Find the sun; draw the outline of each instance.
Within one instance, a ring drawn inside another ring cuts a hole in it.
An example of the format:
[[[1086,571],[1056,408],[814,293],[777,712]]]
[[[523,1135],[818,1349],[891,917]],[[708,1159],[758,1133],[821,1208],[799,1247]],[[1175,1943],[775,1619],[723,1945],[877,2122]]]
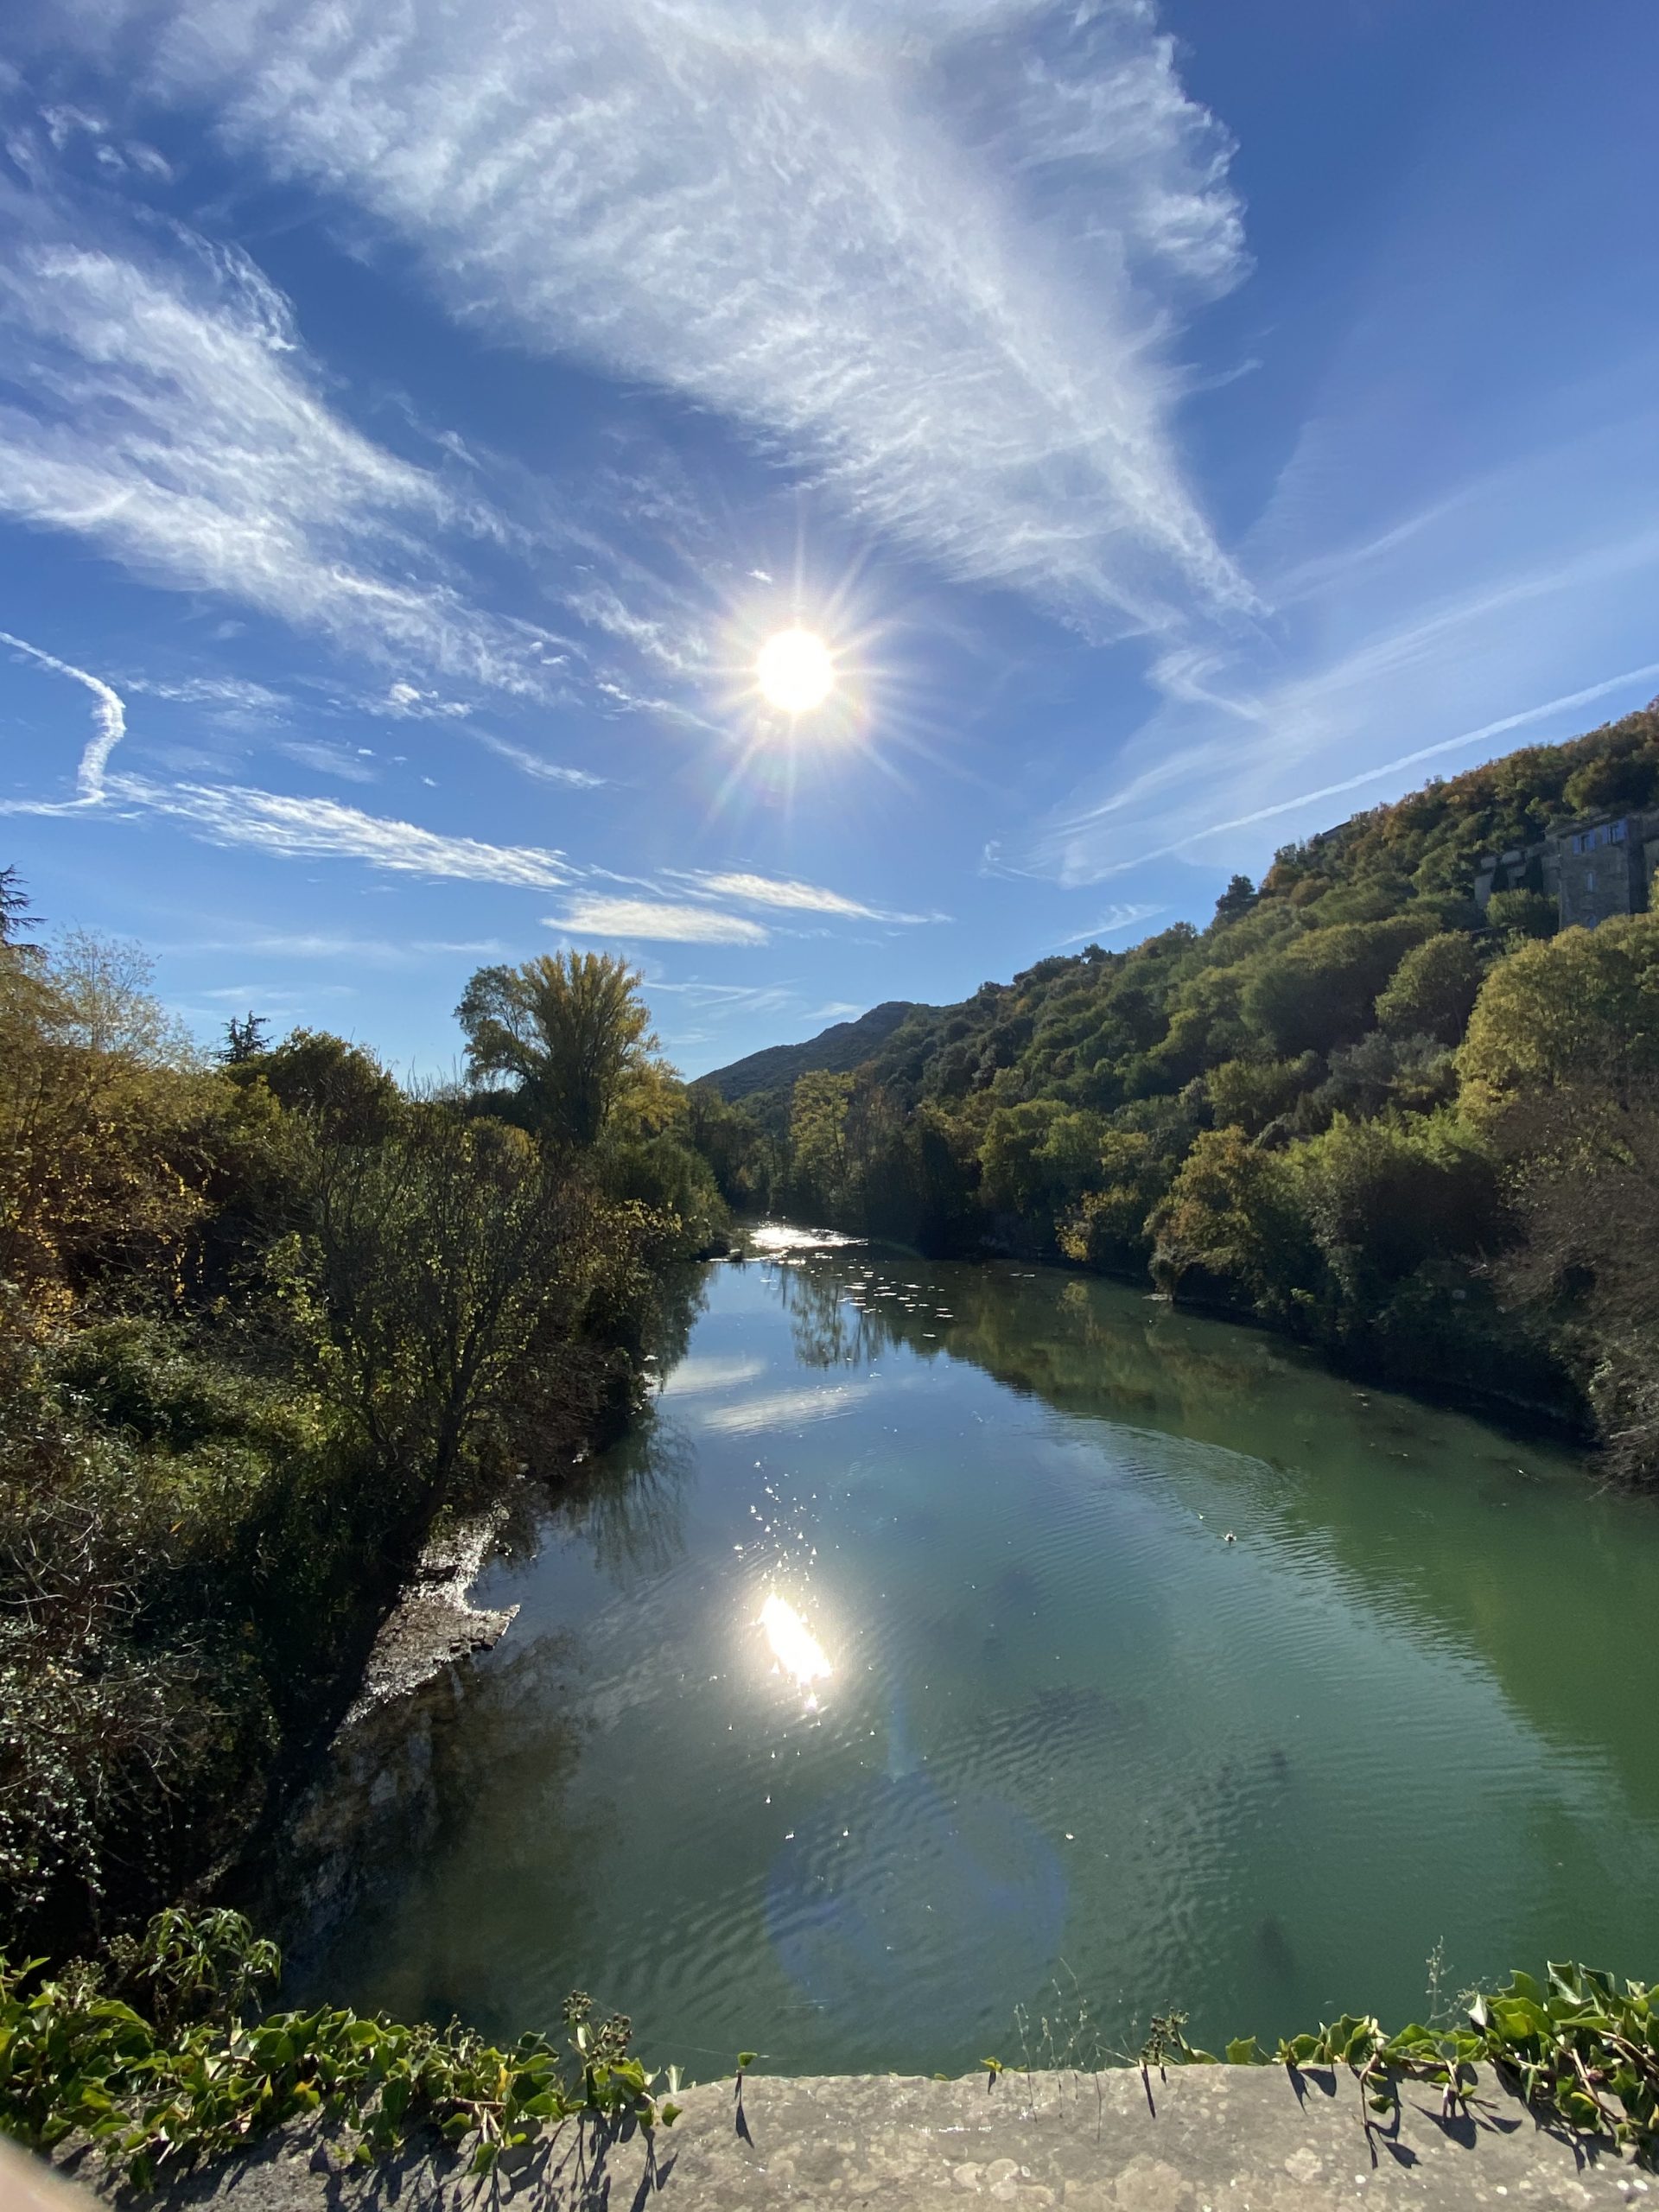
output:
[[[768,639],[759,654],[755,672],[760,691],[771,706],[791,716],[809,713],[823,705],[836,685],[836,663],[824,642],[811,632],[797,626],[777,633]]]

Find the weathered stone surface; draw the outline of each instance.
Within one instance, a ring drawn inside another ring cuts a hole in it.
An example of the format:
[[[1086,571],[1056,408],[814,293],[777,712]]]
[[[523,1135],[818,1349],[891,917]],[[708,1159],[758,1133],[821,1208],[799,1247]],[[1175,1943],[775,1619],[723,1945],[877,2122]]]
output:
[[[572,2127],[493,2183],[476,2183],[440,2159],[410,2158],[368,2171],[342,2170],[315,2140],[288,2133],[236,2165],[186,2181],[167,2194],[169,2206],[214,2207],[217,2212],[380,2212],[383,2206],[458,2212],[503,2193],[541,2212],[728,2212],[787,2206],[798,2212],[961,2212],[1005,2205],[1024,2212],[1319,2212],[1376,2201],[1426,2212],[1629,2206],[1659,2212],[1659,2181],[1613,2152],[1552,2132],[1490,2080],[1483,2080],[1468,2120],[1441,2120],[1437,2091],[1402,2083],[1396,2113],[1369,2133],[1353,2078],[1314,2069],[1293,2082],[1281,2069],[1187,2069],[1144,2085],[1138,2071],[1006,2076],[988,2092],[982,2077],[950,2083],[896,2077],[749,2079],[739,2113],[729,2082],[687,2091],[682,2118],[654,2139]]]
[[[467,1602],[467,1592],[480,1573],[505,1514],[499,1510],[479,1517],[428,1545],[409,1586],[380,1627],[369,1656],[360,1692],[346,1719],[346,1731],[380,1707],[407,1696],[451,1663],[495,1645],[517,1616],[517,1605],[498,1611],[477,1610]]]

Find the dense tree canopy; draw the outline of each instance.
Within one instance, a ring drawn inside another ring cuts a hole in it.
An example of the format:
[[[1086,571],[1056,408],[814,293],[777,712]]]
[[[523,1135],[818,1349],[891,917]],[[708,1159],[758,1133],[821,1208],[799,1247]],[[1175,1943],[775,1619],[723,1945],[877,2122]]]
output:
[[[1260,887],[1235,877],[1203,931],[1179,924],[1128,950],[1051,958],[953,1007],[914,1008],[852,1075],[804,1074],[790,1092],[750,1096],[752,1160],[775,1158],[777,1193],[845,1224],[940,1249],[1020,1250],[1152,1275],[1171,1294],[1274,1321],[1389,1374],[1570,1410],[1619,1400],[1626,1471],[1659,1473],[1659,1443],[1641,1443],[1634,1372],[1659,1370],[1659,1322],[1611,1229],[1595,1243],[1579,1203],[1572,1231],[1554,1200],[1599,1186],[1634,1219],[1649,1140],[1645,1097],[1659,1074],[1659,918],[1645,913],[1557,935],[1554,903],[1535,884],[1497,892],[1483,912],[1471,894],[1479,856],[1534,839],[1574,811],[1659,799],[1659,707],[1567,745],[1528,748],[1282,850]],[[1523,1265],[1532,1238],[1557,1254],[1549,1266]],[[1570,1122],[1595,1140],[1565,1145]]]
[[[638,1403],[662,1264],[706,1246],[726,1220],[710,1169],[689,1141],[685,1090],[657,1063],[627,969],[588,959],[493,973],[474,994],[480,1061],[513,1085],[471,1096],[408,1092],[360,1046],[308,1030],[267,1046],[257,1014],[239,1020],[217,1060],[196,1051],[156,1001],[140,950],[75,932],[37,944],[21,884],[0,873],[0,1939],[59,1948],[169,1896],[247,1839],[265,1802],[353,1694],[368,1638],[436,1516],[496,1499],[526,1471],[555,1475],[595,1431]]]
[[[476,971],[456,1012],[467,1039],[467,1070],[474,1084],[504,1079],[534,1130],[563,1142],[583,1147],[596,1143],[625,1089],[647,1065],[656,1044],[639,990],[639,976],[627,963],[606,954],[571,951]]]

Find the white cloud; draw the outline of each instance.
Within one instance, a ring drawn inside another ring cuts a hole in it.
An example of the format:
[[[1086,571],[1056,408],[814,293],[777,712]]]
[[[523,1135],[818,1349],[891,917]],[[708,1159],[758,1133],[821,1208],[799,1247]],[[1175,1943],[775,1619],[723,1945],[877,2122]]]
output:
[[[378,780],[378,772],[359,753],[344,747],[320,741],[295,740],[280,741],[276,749],[285,757],[302,766],[345,781],[365,784]]]
[[[484,613],[452,581],[434,546],[444,531],[466,536],[484,520],[476,503],[359,434],[328,404],[304,354],[287,302],[245,255],[180,231],[93,243],[90,213],[0,186],[0,215],[16,241],[0,269],[0,346],[7,364],[7,396],[0,404],[0,515],[86,538],[142,579],[178,589],[218,591],[345,646],[528,696],[545,690],[546,644],[540,632]]]
[[[444,698],[435,691],[424,690],[402,678],[392,683],[383,696],[361,702],[364,711],[395,718],[430,719],[465,719],[473,711],[469,703]]]
[[[697,981],[673,982],[648,977],[645,988],[648,996],[664,993],[684,996],[690,1005],[704,1014],[716,1015],[741,1014],[751,1019],[762,1014],[792,1014],[800,1008],[798,992],[790,984],[747,986],[713,984]],[[699,1039],[707,1033],[698,1032]]]
[[[257,848],[280,855],[355,859],[397,873],[543,889],[565,885],[575,873],[560,855],[539,848],[496,845],[467,837],[438,834],[397,819],[374,817],[324,798],[291,798],[242,786],[156,785],[131,778],[111,779],[110,794],[164,817],[182,821],[210,843]]]
[[[642,615],[628,607],[615,589],[605,584],[564,593],[565,604],[582,620],[632,646],[645,658],[679,676],[700,672],[708,664],[708,650],[702,640],[684,625],[673,626],[663,620]]]
[[[341,961],[391,967],[415,964],[443,956],[464,956],[484,959],[500,959],[509,949],[499,939],[461,941],[411,940],[404,942],[329,932],[267,932],[223,939],[202,938],[156,946],[160,954],[195,957],[233,954],[252,959]]]
[[[608,780],[603,776],[550,761],[524,747],[476,728],[470,733],[480,744],[537,780],[551,782],[574,788],[590,789],[601,786]]]
[[[823,887],[792,879],[779,879],[746,871],[670,871],[665,872],[700,895],[735,899],[741,903],[897,924],[916,924],[948,918],[941,915],[923,915],[880,910]]]
[[[1601,715],[1644,704],[1655,683],[1651,611],[1659,582],[1659,536],[1647,489],[1659,464],[1659,424],[1645,388],[1614,393],[1628,407],[1603,407],[1604,419],[1402,510],[1378,483],[1357,523],[1319,545],[1314,497],[1338,472],[1328,433],[1310,434],[1260,526],[1257,564],[1281,610],[1271,630],[1164,655],[1156,671],[1166,701],[1105,770],[1091,777],[1039,833],[1030,858],[1065,883],[1096,882],[1172,856],[1254,872],[1279,844],[1408,790],[1433,764],[1459,772],[1508,748],[1520,731],[1560,741]]]
[[[957,575],[1025,588],[1094,627],[1166,622],[1173,605],[1246,596],[1187,487],[1169,428],[1181,380],[1166,363],[1174,310],[1233,281],[1243,266],[1238,209],[1224,178],[1229,146],[1206,111],[1186,97],[1148,0],[810,0],[784,15],[719,0],[481,0],[461,11],[416,0],[397,10],[359,0],[85,0],[85,17],[134,31],[128,62],[160,93],[216,102],[227,142],[347,199],[418,246],[452,308],[721,410],[830,488],[863,525],[891,532]]]
[[[709,907],[658,903],[652,900],[584,895],[575,899],[564,914],[546,917],[548,926],[572,935],[646,940],[756,945],[767,943],[768,932],[754,922]]]
[[[1165,911],[1158,905],[1141,902],[1118,902],[1109,907],[1101,919],[1091,927],[1061,940],[1058,950],[1064,950],[1076,944],[1088,943],[1102,943],[1112,937],[1121,934]]]
[[[175,703],[226,710],[249,716],[269,717],[282,715],[291,703],[282,695],[258,682],[226,676],[198,676],[170,682],[135,677],[124,679],[130,691],[156,697]]]

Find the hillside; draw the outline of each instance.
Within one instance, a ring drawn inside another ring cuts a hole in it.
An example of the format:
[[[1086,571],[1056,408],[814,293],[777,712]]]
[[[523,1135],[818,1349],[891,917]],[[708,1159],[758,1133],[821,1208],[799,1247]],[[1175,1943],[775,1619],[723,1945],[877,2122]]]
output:
[[[788,1090],[799,1075],[813,1071],[847,1072],[862,1065],[908,1017],[933,1011],[908,1001],[897,1001],[880,1003],[853,1020],[836,1023],[802,1043],[765,1048],[698,1079],[717,1090],[729,1103],[746,1099],[759,1094]]]
[[[1526,748],[1281,850],[1260,887],[1235,877],[1206,927],[1179,924],[1128,950],[1052,957],[952,1007],[888,1007],[804,1046],[753,1055],[717,1079],[756,1123],[750,1185],[803,1212],[937,1251],[1020,1250],[1153,1281],[1173,1297],[1267,1322],[1324,1344],[1363,1370],[1593,1417],[1632,1470],[1659,1476],[1659,918],[1644,910],[1659,838],[1659,703],[1569,743]],[[1615,868],[1626,913],[1562,931],[1553,887],[1575,868],[1605,902]]]

